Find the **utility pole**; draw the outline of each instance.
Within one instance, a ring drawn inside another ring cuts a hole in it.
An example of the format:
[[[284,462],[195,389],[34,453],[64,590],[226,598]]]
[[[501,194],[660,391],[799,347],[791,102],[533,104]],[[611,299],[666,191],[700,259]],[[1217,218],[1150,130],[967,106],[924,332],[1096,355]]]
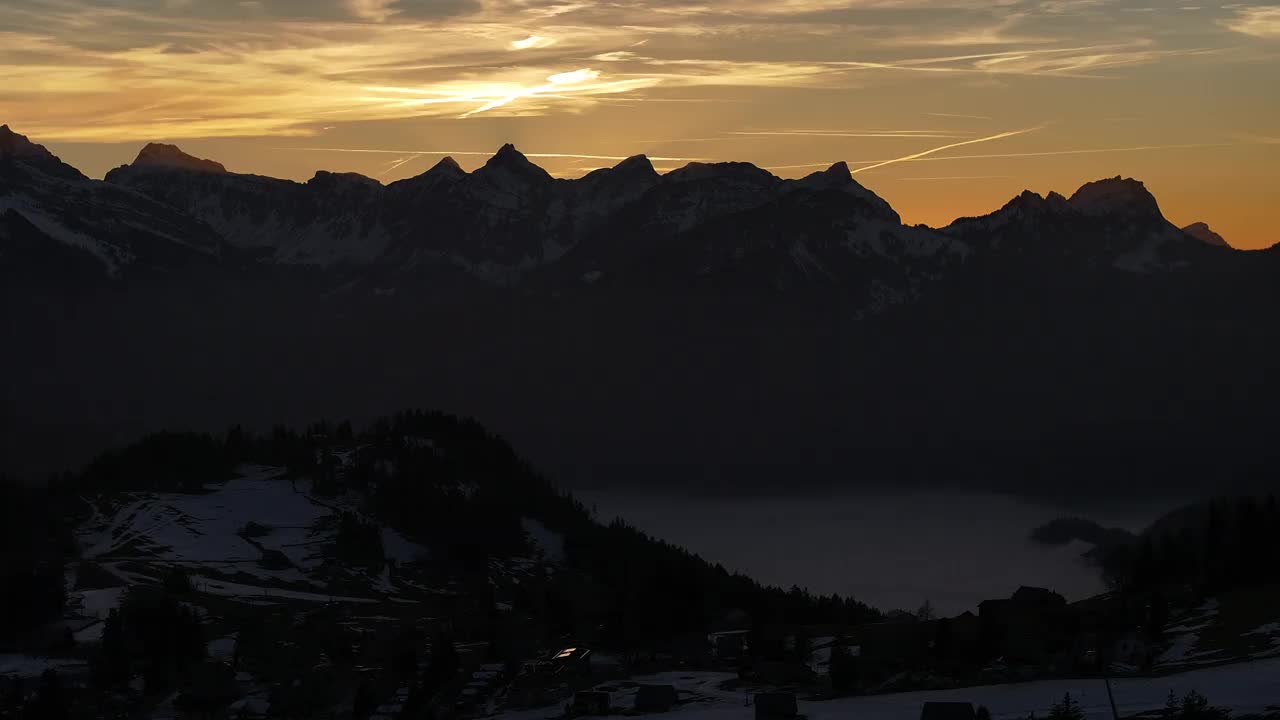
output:
[[[1113,720],[1119,720],[1119,717],[1107,668],[1104,665],[1103,676],[1109,701],[1113,716]]]
[[[1107,623],[1109,631],[1102,635],[1106,639],[1100,643],[1099,654],[1102,673],[1107,692],[1109,702],[1114,720],[1119,720],[1118,712],[1110,679],[1110,649],[1115,646],[1113,634],[1110,630],[1110,623]]]

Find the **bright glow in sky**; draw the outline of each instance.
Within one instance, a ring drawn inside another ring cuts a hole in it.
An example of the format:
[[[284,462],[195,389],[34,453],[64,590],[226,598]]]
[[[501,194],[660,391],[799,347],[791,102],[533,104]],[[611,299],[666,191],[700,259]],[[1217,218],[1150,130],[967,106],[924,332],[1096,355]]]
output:
[[[1275,203],[1280,191],[1280,4],[1145,0],[376,0],[0,0],[0,119],[94,176],[130,160],[144,141],[168,141],[239,171],[306,179],[318,169],[356,171],[387,181],[421,173],[445,152],[474,167],[505,142],[513,142],[554,174],[573,177],[637,152],[659,157],[659,170],[693,159],[751,161],[784,176],[799,176],[843,159],[910,221],[938,225],[994,209],[1025,188],[1069,193],[1085,181],[1120,174],[1145,180],[1173,222],[1206,221],[1239,248],[1280,243]]]

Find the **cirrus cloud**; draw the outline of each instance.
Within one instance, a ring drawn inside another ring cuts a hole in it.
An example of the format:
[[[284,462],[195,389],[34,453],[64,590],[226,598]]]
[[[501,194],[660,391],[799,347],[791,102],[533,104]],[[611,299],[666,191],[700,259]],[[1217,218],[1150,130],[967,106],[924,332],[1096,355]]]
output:
[[[1235,17],[1223,22],[1224,26],[1233,31],[1260,38],[1275,39],[1280,38],[1280,6],[1267,6],[1263,7],[1252,7],[1236,9]]]

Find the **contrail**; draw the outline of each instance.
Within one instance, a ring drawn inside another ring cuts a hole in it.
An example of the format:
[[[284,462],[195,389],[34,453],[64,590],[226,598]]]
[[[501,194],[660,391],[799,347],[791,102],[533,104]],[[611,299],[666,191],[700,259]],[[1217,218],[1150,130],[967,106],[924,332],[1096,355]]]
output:
[[[1038,127],[1006,132],[986,137],[945,145],[910,155],[859,168],[851,172],[859,173],[897,163],[919,159],[939,152],[958,147],[1002,139],[1028,133],[1042,128],[1043,126]]]
[[[380,172],[379,177],[384,177],[412,160],[418,159],[422,155],[411,155],[397,161],[381,173]]]
[[[960,114],[950,113],[928,112],[930,113],[924,113],[929,116],[951,118],[982,120],[992,120],[993,118],[989,116]]]
[[[1194,143],[1188,144],[1154,145],[1110,148],[1100,148],[1054,151],[1037,151],[1017,153],[987,154],[920,158],[914,158],[909,161],[934,161],[988,159],[1000,159],[1073,155],[1158,150],[1229,147],[1237,146],[1241,143]]]
[[[1015,153],[982,154],[936,157],[919,157],[909,160],[896,159],[891,161],[881,160],[846,160],[847,164],[854,165],[866,164],[870,165],[892,162],[934,162],[958,160],[1007,159],[1113,153],[1159,150],[1233,147],[1251,144],[1268,144],[1262,138],[1251,142],[1231,143],[1197,143],[1101,148],[1091,148],[1055,151],[1034,151]],[[768,165],[765,169],[791,169],[830,166],[831,160],[811,163],[788,165]],[[1271,144],[1280,143],[1280,140],[1272,140]]]

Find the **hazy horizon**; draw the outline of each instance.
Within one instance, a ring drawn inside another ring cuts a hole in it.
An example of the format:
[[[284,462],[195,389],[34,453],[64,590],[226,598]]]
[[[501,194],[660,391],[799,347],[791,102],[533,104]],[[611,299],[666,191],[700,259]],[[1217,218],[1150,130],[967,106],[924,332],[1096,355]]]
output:
[[[1081,508],[981,491],[936,489],[896,492],[849,488],[826,493],[799,492],[768,497],[687,494],[678,490],[601,490],[575,493],[605,523],[617,515],[645,532],[768,584],[852,597],[883,610],[916,610],[927,600],[940,614],[949,616],[976,610],[981,600],[1008,597],[1021,585],[1045,586],[1074,601],[1107,591],[1098,568],[1081,558],[1088,545],[1078,541],[1059,547],[1040,546],[1030,539],[1030,530],[1057,517],[1081,515],[1107,526],[1139,531],[1175,506],[1099,505]]]

